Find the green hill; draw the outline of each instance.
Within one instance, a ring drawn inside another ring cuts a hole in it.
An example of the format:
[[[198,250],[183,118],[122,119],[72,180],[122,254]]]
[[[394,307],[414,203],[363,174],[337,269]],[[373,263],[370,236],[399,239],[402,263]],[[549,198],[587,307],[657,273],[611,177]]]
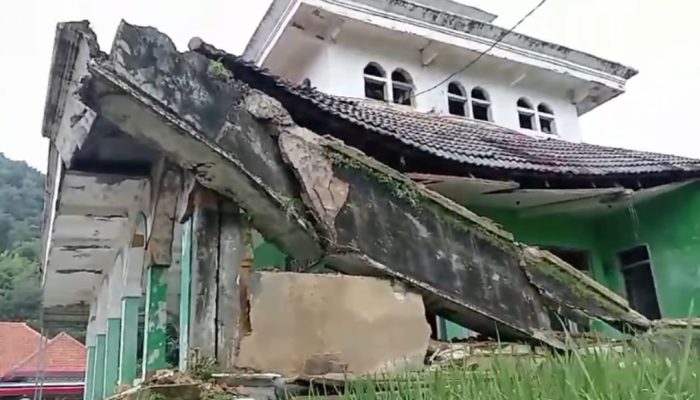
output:
[[[37,243],[41,233],[41,218],[43,207],[44,175],[24,162],[10,160],[0,152],[0,252],[7,251],[26,251],[27,243]],[[36,255],[24,254],[30,258]]]
[[[41,218],[43,210],[43,197],[44,175],[24,162],[10,160],[0,152],[0,320],[24,321],[33,322],[37,320],[40,303],[40,281],[38,252],[41,232]]]

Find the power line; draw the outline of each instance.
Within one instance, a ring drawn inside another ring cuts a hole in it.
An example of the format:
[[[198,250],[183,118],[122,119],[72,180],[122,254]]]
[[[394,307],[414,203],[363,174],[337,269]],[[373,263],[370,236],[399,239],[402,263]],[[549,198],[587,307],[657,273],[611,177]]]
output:
[[[468,69],[478,61],[490,51],[508,35],[516,29],[528,18],[533,14],[542,6],[546,3],[547,0],[542,0],[534,7],[514,25],[504,33],[485,50],[469,63],[460,69],[454,72],[436,84],[427,89],[420,92],[416,93],[414,97],[417,97],[425,93],[432,91],[457,75]]]

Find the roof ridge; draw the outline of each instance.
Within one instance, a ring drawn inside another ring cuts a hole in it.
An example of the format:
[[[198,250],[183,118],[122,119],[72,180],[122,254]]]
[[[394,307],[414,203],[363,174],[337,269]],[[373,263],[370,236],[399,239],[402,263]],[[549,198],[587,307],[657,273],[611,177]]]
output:
[[[66,332],[62,331],[51,339],[45,341],[46,345],[36,350],[24,359],[8,370],[4,375],[5,376],[0,376],[0,379],[10,376],[32,362],[35,357],[39,356],[41,352],[47,353],[47,350],[52,346],[56,346],[60,339],[67,338],[70,342],[67,343],[79,344],[83,348],[86,346]],[[43,365],[44,368],[48,367],[48,365]]]

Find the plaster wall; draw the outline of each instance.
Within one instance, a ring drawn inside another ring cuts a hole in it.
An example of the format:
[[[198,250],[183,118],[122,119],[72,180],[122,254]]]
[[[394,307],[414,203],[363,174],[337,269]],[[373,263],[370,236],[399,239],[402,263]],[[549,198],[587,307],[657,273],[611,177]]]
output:
[[[684,318],[689,316],[693,303],[692,316],[700,316],[700,184],[695,183],[635,206],[634,213],[629,210],[622,210],[598,222],[596,229],[599,251],[607,285],[622,295],[625,290],[617,259],[617,252],[639,245],[646,244],[649,250],[656,290],[662,317],[667,318]]]
[[[335,42],[311,38],[315,51],[306,54],[301,66],[297,66],[291,55],[280,56],[267,62],[272,70],[297,82],[309,77],[313,86],[325,92],[337,95],[364,98],[364,84],[363,69],[370,62],[377,62],[389,76],[394,69],[401,68],[409,73],[418,93],[431,87],[471,61],[476,54],[467,58],[444,51],[428,66],[422,66],[420,48],[392,35],[378,35],[379,30],[364,31],[349,28],[342,31]],[[527,79],[517,80],[525,71],[511,70],[493,60],[486,61],[482,60],[470,68],[451,79],[458,82],[468,91],[477,86],[486,90],[491,100],[492,121],[497,124],[530,133],[534,131],[522,130],[519,126],[516,102],[521,97],[527,97],[535,106],[544,101],[554,112],[559,137],[567,140],[580,141],[581,135],[576,108],[570,101],[566,90],[551,83],[533,73],[527,75]],[[447,82],[431,91],[416,97],[414,104],[419,111],[434,111],[447,114]],[[288,60],[282,64],[282,59]]]

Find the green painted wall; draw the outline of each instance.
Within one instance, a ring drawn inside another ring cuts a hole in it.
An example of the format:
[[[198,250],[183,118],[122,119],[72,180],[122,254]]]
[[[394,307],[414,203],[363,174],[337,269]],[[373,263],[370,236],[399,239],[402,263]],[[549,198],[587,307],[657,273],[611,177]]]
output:
[[[596,221],[585,217],[573,215],[543,215],[531,217],[522,217],[511,211],[480,209],[477,213],[492,219],[500,224],[507,230],[511,232],[518,241],[532,245],[548,247],[559,247],[569,249],[589,251],[589,257],[591,271],[595,279],[605,281],[602,261],[597,249],[598,245],[596,227]]]
[[[687,317],[690,310],[690,302],[694,302],[693,314],[700,317],[700,184],[692,184],[635,206],[636,219],[629,210],[622,210],[599,220],[596,231],[599,249],[607,279],[605,283],[620,294],[624,294],[624,287],[616,257],[617,252],[637,245],[646,244],[649,249],[660,308],[663,318],[678,318]]]

